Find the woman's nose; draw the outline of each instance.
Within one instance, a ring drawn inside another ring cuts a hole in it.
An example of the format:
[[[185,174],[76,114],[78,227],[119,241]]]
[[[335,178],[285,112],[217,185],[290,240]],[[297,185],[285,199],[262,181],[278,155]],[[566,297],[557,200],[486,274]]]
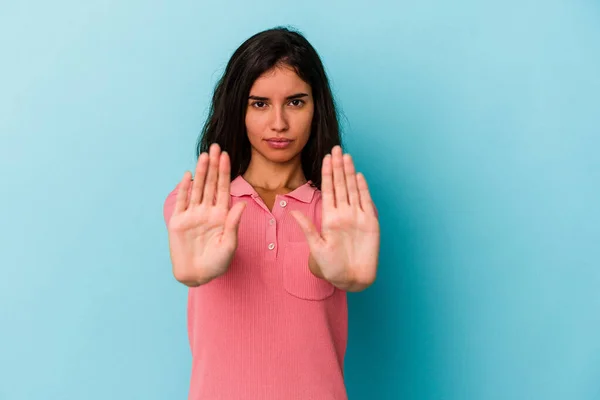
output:
[[[288,129],[289,127],[286,114],[285,114],[284,110],[275,108],[273,112],[273,117],[271,125],[272,125],[272,129],[275,131],[284,131]]]

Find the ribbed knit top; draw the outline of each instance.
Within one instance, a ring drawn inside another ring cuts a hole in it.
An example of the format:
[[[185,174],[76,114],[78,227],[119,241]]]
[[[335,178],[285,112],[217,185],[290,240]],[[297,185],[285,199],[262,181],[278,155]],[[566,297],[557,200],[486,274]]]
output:
[[[327,282],[312,275],[308,267],[309,249],[303,232],[289,211],[300,210],[321,230],[321,192],[308,183],[285,195],[278,195],[271,212],[250,184],[239,176],[231,182],[231,206],[240,201],[247,202],[238,230],[238,247],[233,260],[226,274],[204,285],[188,289],[188,332],[192,355],[191,378],[188,400],[343,400],[347,398],[343,376],[343,368],[348,326],[346,293]],[[177,192],[177,187],[167,196],[164,206],[164,218],[167,223],[173,211]]]

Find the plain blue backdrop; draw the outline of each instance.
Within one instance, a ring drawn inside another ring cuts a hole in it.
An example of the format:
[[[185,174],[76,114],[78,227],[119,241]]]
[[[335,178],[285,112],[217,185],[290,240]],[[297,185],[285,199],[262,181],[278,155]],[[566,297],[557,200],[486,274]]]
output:
[[[598,400],[600,391],[600,3],[592,0],[331,2],[69,1],[2,1],[0,15],[0,400],[185,399],[188,390],[190,363],[185,321],[186,289],[172,279],[162,207],[165,196],[194,162],[194,144],[206,114],[212,90],[232,51],[254,32],[282,24],[299,28],[321,53],[341,108],[347,149],[367,178],[380,213],[382,228],[381,264],[377,283],[365,292],[350,295],[350,330],[345,375],[351,399],[472,400]]]

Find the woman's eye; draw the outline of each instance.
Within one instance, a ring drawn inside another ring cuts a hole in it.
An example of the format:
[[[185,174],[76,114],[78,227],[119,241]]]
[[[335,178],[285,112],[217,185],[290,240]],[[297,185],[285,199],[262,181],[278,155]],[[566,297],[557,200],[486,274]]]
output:
[[[298,107],[302,105],[304,102],[302,100],[296,99],[290,102],[294,107]]]
[[[261,101],[258,101],[253,103],[253,106],[257,108],[262,108],[266,105],[265,103]]]

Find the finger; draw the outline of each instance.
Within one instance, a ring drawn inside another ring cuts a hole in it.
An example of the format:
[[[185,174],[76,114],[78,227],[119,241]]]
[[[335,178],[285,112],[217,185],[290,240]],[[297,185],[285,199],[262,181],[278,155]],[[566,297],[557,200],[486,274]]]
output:
[[[191,180],[191,173],[188,171],[186,171],[181,182],[180,183],[176,198],[176,202],[174,208],[174,212],[182,212],[187,209],[189,193],[190,184]]]
[[[356,176],[362,209],[366,212],[376,217],[376,212],[368,187],[365,177],[362,173],[358,173]]]
[[[307,241],[311,249],[317,248],[321,243],[321,237],[311,220],[307,217],[300,211],[295,210],[291,212],[292,216],[294,217],[300,226],[305,235]]]
[[[246,206],[246,202],[239,202],[230,209],[226,218],[224,229],[224,236],[228,239],[237,239],[237,234],[242,214]]]
[[[219,163],[218,181],[217,198],[216,203],[219,207],[226,208],[229,206],[230,196],[230,160],[227,152],[223,151],[220,156]]]
[[[202,200],[202,195],[204,187],[204,182],[208,165],[208,154],[202,153],[199,157],[197,162],[194,179],[193,180],[192,190],[189,204],[199,204]]]
[[[348,193],[348,198],[351,205],[360,208],[360,199],[357,186],[356,175],[354,164],[352,158],[349,153],[343,156],[344,165],[345,179],[347,187]]]
[[[323,208],[326,210],[335,208],[334,194],[333,189],[333,181],[331,159],[331,155],[327,154],[323,159],[322,168],[322,179],[321,184],[322,200]]]
[[[343,162],[342,151],[340,146],[335,146],[332,151],[332,161],[334,193],[336,206],[337,207],[348,204],[347,192],[345,179],[344,174],[344,169]]]
[[[214,203],[217,184],[220,154],[220,149],[218,144],[214,143],[210,146],[209,153],[209,163],[207,176],[206,181],[204,188],[202,203],[208,205],[213,205]]]

